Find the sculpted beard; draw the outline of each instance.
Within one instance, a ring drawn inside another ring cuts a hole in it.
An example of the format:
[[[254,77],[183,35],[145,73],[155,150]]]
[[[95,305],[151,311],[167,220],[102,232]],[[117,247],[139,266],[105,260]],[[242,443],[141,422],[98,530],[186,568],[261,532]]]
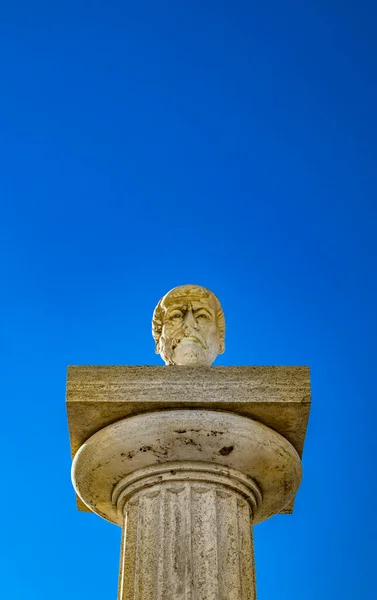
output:
[[[161,334],[161,339],[160,348],[163,349],[164,358],[170,360],[173,358],[174,352],[177,347],[184,339],[191,338],[197,341],[200,345],[203,350],[207,350],[207,345],[200,335],[197,332],[193,333],[188,333],[179,328],[178,330],[174,331],[171,335],[164,333]]]

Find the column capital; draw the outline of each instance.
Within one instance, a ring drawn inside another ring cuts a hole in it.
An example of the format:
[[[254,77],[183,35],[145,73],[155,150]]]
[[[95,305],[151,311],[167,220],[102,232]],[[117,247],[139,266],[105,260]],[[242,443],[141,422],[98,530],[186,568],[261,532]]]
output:
[[[72,467],[72,478],[75,489],[81,499],[92,511],[117,524],[122,525],[122,517],[117,508],[120,495],[131,493],[141,485],[147,485],[146,476],[152,486],[156,478],[162,481],[195,478],[199,479],[224,478],[224,485],[237,486],[244,495],[252,497],[253,521],[260,522],[282,510],[293,499],[301,480],[301,461],[294,447],[277,432],[263,424],[243,416],[225,412],[198,410],[169,410],[146,413],[124,419],[106,427],[89,438],[76,454]],[[196,468],[190,468],[193,462]]]
[[[206,490],[210,484],[221,486],[227,491],[236,493],[248,503],[251,510],[251,517],[255,515],[262,502],[262,494],[257,483],[249,477],[234,469],[228,468],[222,465],[218,465],[196,461],[182,461],[153,465],[133,472],[123,478],[115,487],[112,494],[112,504],[117,507],[118,516],[123,516],[125,504],[142,492],[147,490],[151,493],[162,486],[170,490],[180,490],[185,484],[190,483],[198,489]]]

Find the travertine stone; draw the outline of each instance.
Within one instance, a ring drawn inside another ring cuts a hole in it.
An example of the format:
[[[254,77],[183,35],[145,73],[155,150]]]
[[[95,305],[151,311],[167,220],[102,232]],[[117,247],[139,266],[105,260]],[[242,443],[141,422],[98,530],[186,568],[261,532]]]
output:
[[[183,408],[205,408],[231,412],[250,417],[272,428],[288,439],[301,457],[310,407],[310,380],[308,367],[194,367],[172,366],[167,367],[141,366],[74,366],[68,368],[67,395],[67,407],[71,444],[72,458],[87,439],[102,428],[123,418],[149,411]],[[85,511],[89,509],[78,499],[78,508]],[[284,507],[283,512],[292,512],[293,503]]]
[[[211,365],[217,355],[224,352],[225,321],[224,316],[219,300],[211,291],[204,287],[190,284],[177,287],[169,291],[159,302],[154,312],[152,322],[152,333],[156,343],[156,353],[160,354],[167,365]]]
[[[88,509],[123,528],[118,600],[256,600],[255,571],[253,551],[252,526],[279,512],[291,512],[302,473],[301,458],[310,404],[309,368],[302,367],[210,367],[216,356],[224,351],[225,319],[219,300],[211,291],[199,286],[189,285],[174,288],[160,300],[153,314],[152,331],[157,350],[169,367],[70,367],[68,372],[67,407],[73,460],[72,479],[80,510]]]
[[[187,410],[168,410],[142,414],[124,419],[106,427],[95,434],[85,442],[75,456],[72,467],[72,481],[81,500],[94,512],[115,523],[122,524],[122,517],[118,511],[119,498],[117,494],[124,478],[139,480],[139,473],[151,468],[161,470],[149,485],[163,481],[165,471],[176,479],[184,475],[184,479],[190,477],[190,463],[211,464],[213,469],[220,469],[221,476],[227,480],[237,481],[240,487],[250,480],[255,481],[263,497],[255,509],[253,521],[259,522],[284,509],[293,499],[301,481],[301,461],[296,451],[288,441],[274,430],[254,420],[235,414],[216,411],[191,409]],[[204,479],[209,480],[208,467]]]
[[[122,542],[118,600],[252,600],[256,599],[252,530],[251,523],[253,510],[246,497],[235,488],[216,480],[212,473],[212,481],[196,480],[195,469],[181,481],[166,480],[151,487],[146,486],[132,494],[123,506],[124,522],[124,533]]]
[[[232,412],[253,418],[276,430],[289,440],[301,457],[310,407],[310,378],[309,367],[260,367],[244,366],[228,367],[128,366],[70,366],[68,370],[67,389],[67,407],[72,457],[86,440],[98,430],[120,419],[148,411],[182,408],[202,408]]]

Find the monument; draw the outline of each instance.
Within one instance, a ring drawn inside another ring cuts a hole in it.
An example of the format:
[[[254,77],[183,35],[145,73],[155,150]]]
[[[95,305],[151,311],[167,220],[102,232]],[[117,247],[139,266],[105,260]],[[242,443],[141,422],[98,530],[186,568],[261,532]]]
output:
[[[72,479],[80,510],[89,510],[122,527],[122,536],[118,600],[251,600],[256,598],[255,572],[252,529],[254,525],[278,513],[292,513],[295,495],[301,480],[301,458],[310,405],[309,368],[303,367],[211,367],[217,355],[224,351],[225,319],[219,300],[210,290],[197,285],[185,285],[173,289],[160,300],[153,314],[152,331],[157,350],[167,367],[70,367],[68,371],[67,406],[73,460]]]

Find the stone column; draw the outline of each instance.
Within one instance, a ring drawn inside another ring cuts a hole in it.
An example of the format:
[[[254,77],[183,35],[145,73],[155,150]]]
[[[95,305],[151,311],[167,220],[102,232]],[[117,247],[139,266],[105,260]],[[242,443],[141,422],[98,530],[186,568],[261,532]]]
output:
[[[113,502],[123,517],[123,530],[118,600],[255,600],[256,594],[251,520],[261,500],[259,488],[252,479],[235,470],[204,463],[188,462],[142,469],[120,481],[113,492]]]
[[[72,479],[80,499],[94,512],[123,528],[118,600],[255,600],[255,574],[251,525],[278,513],[292,501],[301,480],[301,460],[289,441],[271,428],[255,420],[229,412],[197,409],[171,409],[140,414],[119,420],[96,432],[84,442],[75,456],[72,467]]]

